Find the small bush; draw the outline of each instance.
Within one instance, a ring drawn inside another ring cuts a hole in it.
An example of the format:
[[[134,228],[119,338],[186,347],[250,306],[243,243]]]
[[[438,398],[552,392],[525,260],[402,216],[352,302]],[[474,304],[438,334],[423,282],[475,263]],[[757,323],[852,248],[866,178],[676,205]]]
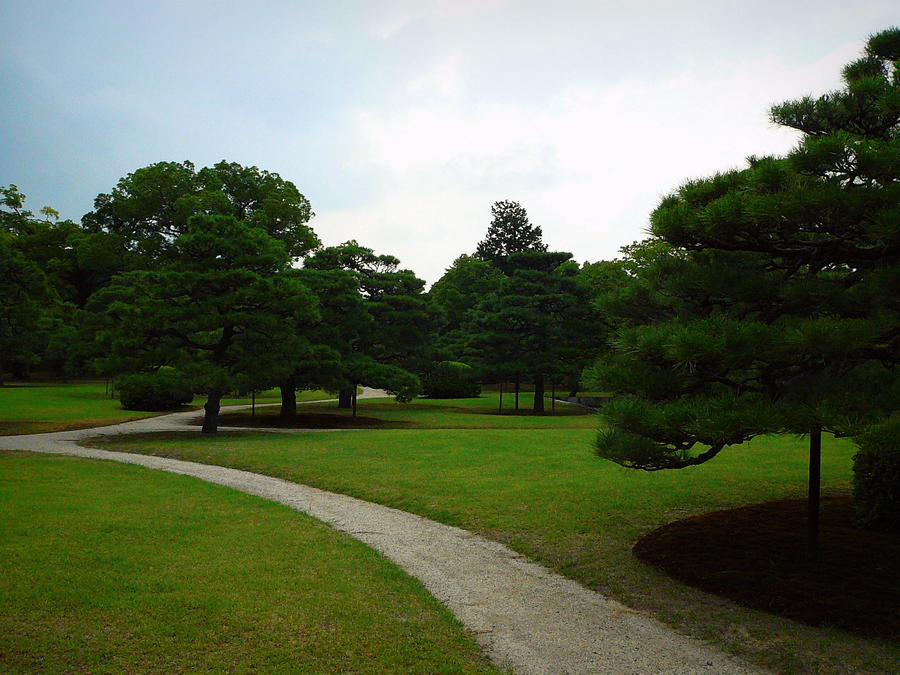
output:
[[[119,377],[116,381],[116,387],[118,391],[122,407],[127,410],[154,411],[172,410],[189,403],[193,400],[193,393],[186,379],[174,369],[165,368],[153,373],[138,373]]]
[[[860,449],[853,460],[853,486],[856,510],[859,521],[863,526],[900,532],[900,419],[893,419],[887,422],[873,427],[857,439]]]
[[[460,362],[444,361],[437,364],[426,376],[423,381],[423,387],[425,395],[430,398],[469,398],[479,396],[481,391],[480,383],[475,379],[474,370],[466,364]]]

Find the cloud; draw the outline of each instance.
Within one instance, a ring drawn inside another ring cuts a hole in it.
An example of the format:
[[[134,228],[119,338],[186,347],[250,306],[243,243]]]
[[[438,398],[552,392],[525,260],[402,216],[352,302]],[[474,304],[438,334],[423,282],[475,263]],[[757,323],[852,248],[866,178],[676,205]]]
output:
[[[815,62],[791,69],[775,57],[716,63],[702,69],[687,70],[659,82],[626,82],[606,86],[592,82],[564,84],[547,103],[526,105],[503,102],[468,103],[468,99],[357,109],[350,117],[353,153],[347,164],[353,171],[378,176],[379,190],[370,202],[351,210],[322,214],[322,223],[352,231],[364,242],[369,235],[398,252],[409,250],[418,272],[433,282],[459,253],[471,252],[488,227],[490,203],[507,198],[521,201],[535,222],[543,227],[545,241],[553,248],[572,251],[579,260],[615,257],[618,248],[646,235],[648,216],[661,197],[688,179],[741,166],[749,154],[784,154],[796,141],[798,133],[773,126],[768,120],[768,106],[775,101],[836,87],[840,66],[859,51],[858,43],[843,46]],[[413,90],[429,79],[418,75],[411,80]]]

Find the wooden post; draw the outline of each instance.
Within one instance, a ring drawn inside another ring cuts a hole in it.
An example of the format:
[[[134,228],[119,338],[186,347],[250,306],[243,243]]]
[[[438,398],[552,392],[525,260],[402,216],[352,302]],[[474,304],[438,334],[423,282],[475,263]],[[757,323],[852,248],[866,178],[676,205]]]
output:
[[[818,559],[819,545],[819,519],[821,475],[821,428],[817,427],[810,431],[809,489],[808,496],[808,550],[810,561],[816,563]]]

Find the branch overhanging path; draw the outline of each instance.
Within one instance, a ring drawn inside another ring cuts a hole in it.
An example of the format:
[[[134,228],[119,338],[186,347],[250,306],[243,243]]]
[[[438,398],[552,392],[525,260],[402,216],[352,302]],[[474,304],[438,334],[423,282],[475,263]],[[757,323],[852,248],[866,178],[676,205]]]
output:
[[[659,622],[527,560],[524,556],[479,535],[399,510],[275,478],[229,468],[159,457],[102,450],[78,445],[78,441],[101,436],[168,431],[200,432],[190,425],[200,413],[191,411],[90,429],[28,435],[0,437],[0,449],[60,454],[122,462],[194,477],[281,503],[310,515],[371,546],[417,579],[471,631],[494,663],[520,674],[567,673],[750,673],[761,672],[700,641],[678,634]],[[374,396],[380,392],[366,391],[363,395]]]

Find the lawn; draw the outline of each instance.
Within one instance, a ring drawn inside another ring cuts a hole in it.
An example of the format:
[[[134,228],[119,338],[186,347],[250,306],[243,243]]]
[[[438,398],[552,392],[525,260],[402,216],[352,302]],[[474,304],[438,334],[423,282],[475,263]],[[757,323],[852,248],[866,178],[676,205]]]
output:
[[[122,409],[118,399],[109,397],[106,384],[100,380],[74,383],[47,383],[7,384],[0,388],[0,435],[10,435],[51,432],[108,425],[161,414],[157,412],[130,411]],[[298,400],[306,401],[330,398],[330,394],[323,391],[298,391]],[[257,405],[280,402],[280,394],[276,389],[257,395]],[[224,398],[221,405],[250,404],[250,398]],[[197,396],[193,404],[184,409],[199,408],[204,398]]]
[[[495,673],[472,637],[418,582],[364,545],[282,505],[197,480],[131,466],[66,457],[0,452],[0,637],[0,672],[177,672],[186,671],[247,672]]]
[[[407,404],[399,404],[388,398],[359,400],[356,419],[350,409],[339,409],[334,402],[309,403],[300,407],[298,422],[293,426],[346,426],[355,428],[404,429],[539,429],[544,428],[593,429],[597,422],[588,408],[557,402],[554,414],[548,399],[546,414],[532,413],[533,393],[521,393],[520,408],[516,412],[512,397],[504,396],[503,415],[499,414],[499,401],[496,395],[484,394],[479,398],[446,400],[421,398]],[[250,413],[245,411],[225,413],[219,417],[222,425],[243,424],[261,426],[277,426],[278,409],[273,407],[258,411],[255,420],[250,420]]]
[[[487,535],[596,590],[613,595],[638,610],[650,612],[684,632],[719,643],[731,651],[784,672],[894,672],[900,662],[900,646],[896,642],[858,637],[835,629],[811,627],[740,606],[685,586],[640,562],[630,552],[635,542],[656,527],[686,516],[768,500],[803,496],[806,488],[807,452],[804,439],[771,436],[728,450],[708,464],[674,472],[629,472],[595,457],[591,448],[596,419],[573,408],[558,416],[495,415],[496,396],[487,395],[480,399],[464,401],[417,401],[403,406],[386,401],[363,401],[359,413],[388,427],[346,432],[273,436],[248,432],[211,438],[180,436],[117,439],[111,443],[116,449],[171,456],[251,470],[393,506]],[[827,437],[823,442],[823,486],[826,494],[845,494],[849,487],[852,443]],[[303,407],[338,413],[330,403]]]
[[[111,398],[106,394],[106,383],[94,381],[74,383],[47,383],[7,384],[0,388],[0,435],[11,435],[31,433],[40,433],[107,425],[151,416],[159,413],[122,410],[118,399]]]

